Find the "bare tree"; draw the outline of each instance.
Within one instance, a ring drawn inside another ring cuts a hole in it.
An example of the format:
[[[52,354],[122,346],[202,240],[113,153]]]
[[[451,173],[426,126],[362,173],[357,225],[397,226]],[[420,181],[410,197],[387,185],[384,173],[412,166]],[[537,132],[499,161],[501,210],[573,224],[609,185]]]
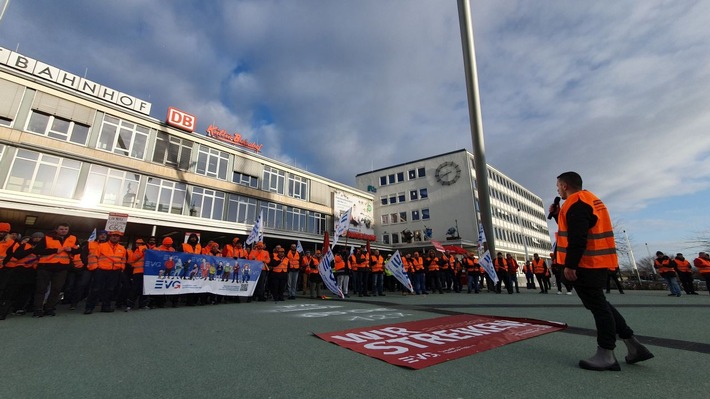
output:
[[[710,230],[706,230],[702,231],[697,231],[693,233],[694,235],[690,238],[688,238],[688,246],[684,249],[690,249],[707,252],[710,251]]]

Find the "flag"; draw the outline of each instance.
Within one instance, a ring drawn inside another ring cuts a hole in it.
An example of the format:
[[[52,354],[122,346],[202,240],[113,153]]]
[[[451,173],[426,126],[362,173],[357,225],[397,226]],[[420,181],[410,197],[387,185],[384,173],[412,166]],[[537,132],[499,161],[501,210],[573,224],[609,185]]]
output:
[[[486,271],[493,281],[497,285],[498,279],[489,250],[488,250],[486,238],[484,228],[483,230],[483,225],[479,223],[479,234],[478,245],[479,263]]]
[[[328,238],[327,231],[324,242],[324,249],[325,253],[322,257],[320,262],[318,266],[319,273],[326,287],[332,292],[340,298],[344,298],[342,291],[338,287],[337,283],[332,270],[332,266],[334,263],[334,256],[331,249],[327,245]]]
[[[392,256],[389,261],[385,266],[386,269],[389,270],[398,281],[411,292],[414,292],[413,287],[406,271],[404,267],[401,255],[398,250]]]
[[[263,236],[263,229],[262,225],[263,215],[263,210],[261,210],[259,215],[256,220],[251,232],[245,242],[248,246],[249,245],[253,244],[262,240]]]
[[[329,234],[326,230],[324,233],[324,236],[323,247],[322,251],[325,252],[330,248],[329,245]]]
[[[435,249],[440,252],[443,253],[446,251],[442,244],[440,242],[433,240],[431,240],[432,243]]]
[[[301,243],[299,239],[297,242],[297,247],[296,249],[298,253],[303,253],[304,251]]]
[[[424,231],[426,239],[431,239],[432,237],[433,231],[432,229],[425,226],[425,231]]]
[[[335,225],[334,240],[332,246],[334,248],[338,240],[339,236],[344,235],[347,231],[349,223],[352,207],[342,214],[336,226]]]
[[[351,245],[349,256],[350,254],[350,256],[354,254],[355,252],[355,246],[353,245]]]
[[[96,228],[94,228],[88,239],[89,242],[95,241],[97,237],[97,232]]]

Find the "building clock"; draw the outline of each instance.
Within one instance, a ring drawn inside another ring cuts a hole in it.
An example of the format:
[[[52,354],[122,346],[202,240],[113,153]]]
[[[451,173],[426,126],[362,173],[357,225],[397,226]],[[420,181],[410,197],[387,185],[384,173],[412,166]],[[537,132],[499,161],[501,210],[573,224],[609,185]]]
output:
[[[448,161],[441,164],[436,168],[435,175],[436,180],[443,185],[452,185],[460,178],[461,174],[461,168],[457,163]]]

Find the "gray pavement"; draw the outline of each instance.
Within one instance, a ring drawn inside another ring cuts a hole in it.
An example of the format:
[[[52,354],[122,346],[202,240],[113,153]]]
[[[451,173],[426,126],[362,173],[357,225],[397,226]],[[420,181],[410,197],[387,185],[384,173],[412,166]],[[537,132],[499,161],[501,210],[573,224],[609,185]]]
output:
[[[619,372],[595,372],[578,369],[577,360],[591,356],[596,348],[591,314],[583,308],[577,296],[541,294],[523,289],[521,294],[456,294],[409,296],[391,293],[384,297],[314,300],[301,297],[294,301],[210,305],[85,315],[61,306],[56,317],[11,316],[0,322],[2,398],[409,398],[613,398],[705,397],[710,390],[707,376],[710,369],[710,295],[671,297],[660,291],[627,291],[626,296],[615,293],[607,295],[657,357],[637,365],[623,364],[625,349],[621,342],[615,353],[623,369]],[[535,318],[568,323],[570,328],[416,371],[394,366],[323,341],[312,334],[425,319],[463,313]]]

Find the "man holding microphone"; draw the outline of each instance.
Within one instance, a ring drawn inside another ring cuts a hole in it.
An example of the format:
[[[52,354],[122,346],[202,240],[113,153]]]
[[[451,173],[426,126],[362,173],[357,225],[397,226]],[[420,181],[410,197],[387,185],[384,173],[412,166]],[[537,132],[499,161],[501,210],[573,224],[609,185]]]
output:
[[[557,177],[557,191],[564,203],[560,206],[556,203],[550,206],[549,212],[559,222],[556,250],[556,262],[564,267],[563,271],[565,278],[573,284],[575,291],[585,307],[593,313],[597,330],[597,340],[598,346],[596,354],[590,358],[579,362],[579,366],[584,369],[600,371],[608,370],[619,371],[620,367],[613,353],[617,333],[628,348],[628,355],[624,358],[629,365],[652,358],[653,354],[647,348],[637,341],[622,315],[606,300],[603,290],[606,285],[608,270],[615,268],[618,264],[612,225],[608,210],[602,201],[589,191],[582,189],[582,177],[575,172],[566,172]]]

